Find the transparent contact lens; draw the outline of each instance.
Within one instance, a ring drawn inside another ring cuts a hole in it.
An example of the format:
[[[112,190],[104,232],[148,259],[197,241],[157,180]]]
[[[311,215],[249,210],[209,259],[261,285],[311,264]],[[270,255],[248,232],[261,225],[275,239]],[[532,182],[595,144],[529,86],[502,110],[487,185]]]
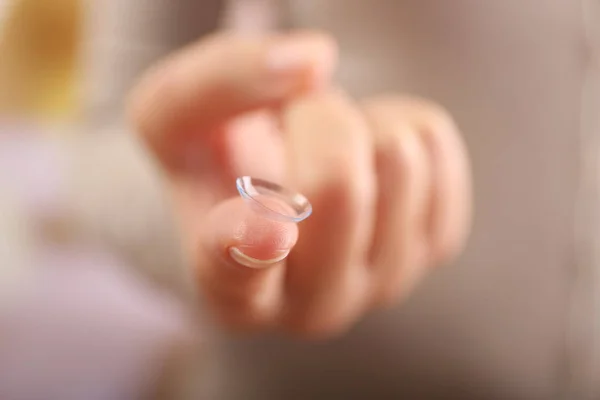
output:
[[[312,207],[307,198],[299,193],[294,192],[274,183],[264,180],[246,176],[237,178],[236,183],[237,190],[250,206],[267,217],[273,219],[288,222],[293,222],[297,223],[304,220],[309,217],[312,212]]]

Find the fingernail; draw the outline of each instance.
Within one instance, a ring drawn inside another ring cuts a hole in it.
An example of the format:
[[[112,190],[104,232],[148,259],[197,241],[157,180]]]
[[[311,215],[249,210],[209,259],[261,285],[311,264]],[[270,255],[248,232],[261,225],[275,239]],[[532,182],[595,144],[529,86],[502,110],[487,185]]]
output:
[[[267,52],[266,61],[266,66],[269,71],[274,72],[286,72],[296,70],[305,66],[307,62],[306,45],[304,42],[297,40],[288,40],[273,45],[271,49]]]
[[[229,253],[232,259],[238,263],[247,267],[252,268],[264,268],[268,266],[279,262],[285,259],[289,253],[289,250],[281,251],[273,258],[265,260],[258,259],[249,256],[236,247],[229,248]]]

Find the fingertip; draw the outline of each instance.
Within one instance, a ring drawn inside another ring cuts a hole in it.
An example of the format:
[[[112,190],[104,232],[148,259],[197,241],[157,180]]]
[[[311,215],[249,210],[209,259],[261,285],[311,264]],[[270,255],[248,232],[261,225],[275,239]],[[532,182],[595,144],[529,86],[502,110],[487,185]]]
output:
[[[293,223],[274,220],[268,218],[258,213],[241,198],[235,198],[219,204],[212,211],[208,221],[211,231],[211,245],[221,254],[233,261],[244,266],[254,268],[262,268],[279,263],[285,259],[295,244],[298,238],[298,230],[297,225]]]
[[[240,246],[230,247],[229,250],[230,257],[239,264],[252,268],[260,268],[270,266],[282,261],[286,258],[290,251],[288,250],[280,250],[276,252],[266,252],[272,254],[264,254],[264,251],[258,250],[254,247],[249,247],[245,248]]]
[[[330,35],[315,31],[302,31],[276,37],[268,46],[265,55],[265,65],[267,73],[277,76],[288,73],[298,73],[297,89],[314,89],[324,85],[330,80],[337,63],[338,53],[337,44]]]

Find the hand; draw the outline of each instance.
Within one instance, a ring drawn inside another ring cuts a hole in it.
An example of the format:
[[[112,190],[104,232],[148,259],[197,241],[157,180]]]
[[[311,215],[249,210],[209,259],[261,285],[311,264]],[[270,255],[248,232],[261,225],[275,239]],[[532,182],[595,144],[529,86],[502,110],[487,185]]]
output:
[[[336,60],[335,44],[327,35],[304,32],[249,39],[231,34],[216,35],[180,52],[148,73],[133,93],[130,110],[136,130],[163,166],[174,196],[175,209],[179,216],[187,252],[194,265],[200,287],[216,315],[226,324],[237,329],[281,329],[310,336],[327,336],[343,332],[368,310],[403,299],[431,267],[449,260],[461,250],[467,233],[470,215],[470,184],[467,157],[456,127],[446,112],[428,102],[394,96],[372,98],[359,104],[329,84]],[[298,225],[269,219],[253,211],[235,192],[235,177],[248,175],[278,182],[307,196],[314,206],[313,216]]]

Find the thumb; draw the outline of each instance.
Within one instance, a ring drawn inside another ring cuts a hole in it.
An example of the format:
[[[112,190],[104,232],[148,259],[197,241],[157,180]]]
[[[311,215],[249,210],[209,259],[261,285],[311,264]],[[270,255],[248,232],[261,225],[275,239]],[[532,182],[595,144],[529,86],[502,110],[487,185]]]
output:
[[[241,198],[234,198],[220,203],[211,210],[204,227],[196,265],[197,275],[204,294],[213,307],[217,309],[217,314],[230,324],[259,326],[272,322],[281,304],[281,291],[286,257],[296,243],[298,236],[298,228],[295,223],[273,220],[257,212]]]

